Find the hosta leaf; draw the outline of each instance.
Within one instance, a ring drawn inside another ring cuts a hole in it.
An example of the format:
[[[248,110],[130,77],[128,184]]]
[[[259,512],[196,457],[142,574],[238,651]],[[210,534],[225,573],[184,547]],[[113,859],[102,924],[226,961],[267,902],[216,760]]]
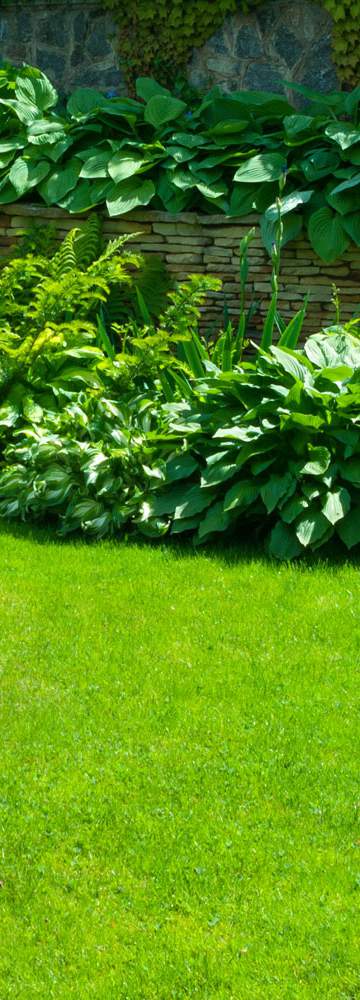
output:
[[[281,475],[277,474],[272,474],[267,482],[261,487],[260,494],[269,515],[278,505],[280,500],[286,495],[287,499],[296,488],[296,481],[289,471],[285,473]]]
[[[349,482],[356,486],[360,486],[360,458],[353,457],[349,459],[341,464],[340,469],[342,479],[344,479]]]
[[[199,540],[204,541],[206,537],[215,533],[225,531],[229,526],[231,519],[230,514],[224,511],[223,504],[220,500],[210,507],[205,517],[201,522],[198,531],[197,536]]]
[[[319,209],[310,216],[308,227],[309,238],[315,252],[327,263],[331,263],[341,256],[345,251],[349,244],[349,239],[343,228],[340,218],[329,208],[325,206]]]
[[[212,497],[209,491],[201,489],[201,486],[193,486],[187,489],[185,499],[176,506],[174,516],[175,520],[185,518],[192,517],[206,508],[211,503]]]
[[[313,149],[301,162],[300,166],[307,181],[311,183],[331,174],[333,174],[340,162],[339,154],[334,150],[323,148]]]
[[[92,88],[77,88],[72,94],[67,103],[67,112],[76,119],[80,119],[92,114],[100,109],[106,102],[104,95]]]
[[[108,165],[108,172],[111,178],[117,183],[127,179],[138,173],[143,166],[145,161],[143,156],[141,153],[128,156],[120,152],[119,152],[110,159]]]
[[[360,543],[360,506],[353,508],[346,516],[346,517],[337,524],[337,532],[339,536],[348,549],[350,549]]]
[[[145,121],[152,125],[156,129],[169,122],[177,119],[186,110],[187,106],[183,101],[173,97],[161,94],[157,94],[150,98],[146,106],[144,114]]]
[[[355,126],[349,122],[331,122],[325,129],[325,134],[335,142],[343,151],[360,141],[360,128]]]
[[[138,77],[136,81],[136,93],[139,98],[146,102],[147,102],[154,96],[162,95],[171,96],[169,91],[158,83],[158,82],[150,77]]]
[[[281,519],[288,524],[291,524],[304,510],[308,508],[309,504],[308,500],[304,497],[295,496],[288,501],[281,509]]]
[[[104,178],[108,176],[108,165],[111,158],[111,152],[108,150],[91,156],[84,162],[80,172],[80,177],[85,179]]]
[[[259,486],[250,480],[244,480],[237,483],[228,490],[225,496],[223,504],[224,511],[236,510],[239,511],[245,510],[253,504],[259,495]]]
[[[301,205],[309,202],[314,192],[313,190],[306,190],[302,191],[295,191],[288,195],[280,199],[280,205],[278,210],[278,205],[275,203],[269,206],[266,210],[265,214],[266,218],[273,222],[276,222],[278,218],[278,212],[280,208],[280,216],[282,217],[293,211]]]
[[[42,407],[37,404],[32,397],[28,396],[23,399],[23,413],[26,419],[33,423],[40,423],[43,418],[43,411]]]
[[[329,491],[325,496],[325,500],[322,507],[322,511],[329,522],[333,525],[338,521],[345,517],[350,508],[351,502],[351,496],[345,488],[340,488],[333,491]]]
[[[356,175],[335,186],[327,194],[327,200],[333,209],[342,215],[346,215],[356,209],[359,204],[360,199],[359,195],[360,177],[360,173],[357,173]]]
[[[302,474],[318,476],[322,476],[328,469],[331,461],[331,452],[325,447],[313,447],[309,444],[309,458],[299,470]]]
[[[15,425],[20,414],[18,407],[13,405],[4,403],[0,408],[0,426],[11,427]]]
[[[140,205],[147,205],[152,199],[155,194],[155,186],[153,182],[149,180],[145,181],[140,181],[134,178],[131,178],[116,185],[114,184],[113,194],[107,198],[106,202],[108,210],[110,216],[120,215],[130,211]]]
[[[194,531],[198,526],[200,522],[201,518],[201,513],[191,518],[184,518],[180,520],[173,522],[170,533],[171,535],[183,533],[189,531]]]
[[[298,238],[301,233],[303,225],[303,217],[299,214],[295,214],[291,216],[285,216],[282,226],[281,246],[284,246],[291,241]],[[277,231],[277,223],[268,218],[265,213],[261,220],[261,234],[264,245],[270,256],[276,239]]]
[[[296,535],[302,546],[307,547],[313,543],[317,542],[327,534],[329,526],[329,522],[325,516],[320,512],[316,511],[312,512],[309,511],[302,515],[296,525]]]
[[[286,162],[283,156],[278,153],[263,153],[252,157],[238,168],[234,176],[234,180],[240,183],[245,183],[258,184],[264,181],[274,181],[279,179],[286,168]]]
[[[238,469],[238,466],[233,462],[223,462],[221,461],[208,467],[203,474],[201,478],[201,486],[206,487],[218,485],[226,481],[230,478],[232,478]]]
[[[9,179],[20,196],[27,191],[40,184],[48,174],[51,168],[49,161],[43,160],[36,162],[18,157],[13,164],[9,173]]]
[[[189,453],[183,453],[167,461],[165,468],[165,473],[166,481],[170,483],[174,481],[184,479],[190,476],[198,467],[197,461]]]
[[[34,145],[55,144],[66,138],[62,121],[59,119],[58,121],[54,121],[46,119],[40,119],[30,124],[28,130],[28,139],[29,143]]]
[[[39,72],[37,76],[28,77],[18,76],[15,85],[15,94],[18,99],[27,101],[34,105],[38,112],[46,110],[55,106],[58,100],[57,92],[45,75]]]
[[[271,533],[269,547],[269,553],[278,560],[285,561],[289,561],[301,554],[301,546],[293,530],[285,524],[278,522]]]
[[[355,244],[360,247],[360,211],[358,211],[353,213],[355,214],[345,216],[342,220],[342,224],[344,229],[348,235]]]
[[[47,205],[55,204],[59,202],[71,191],[76,187],[81,168],[81,163],[77,158],[73,158],[66,165],[55,168],[50,177],[45,180],[39,187],[39,192]]]

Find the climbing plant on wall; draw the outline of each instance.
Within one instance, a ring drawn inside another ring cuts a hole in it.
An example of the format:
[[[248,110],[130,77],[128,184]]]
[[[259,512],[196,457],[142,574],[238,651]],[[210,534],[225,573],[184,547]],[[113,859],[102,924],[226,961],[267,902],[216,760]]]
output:
[[[260,4],[263,0],[240,0],[240,6],[238,0],[156,0],[131,0],[102,0],[105,7],[110,10],[121,31],[121,56],[130,81],[140,75],[149,74],[155,75],[161,83],[171,83],[178,72],[185,67],[194,46],[201,46],[221,26],[226,15],[240,8],[246,13],[253,7]]]
[[[324,5],[333,18],[334,22],[333,35],[333,45],[334,59],[341,80],[355,86],[359,83],[360,75],[360,0],[327,0],[323,0]]]
[[[154,74],[160,82],[169,84],[185,66],[194,47],[204,44],[222,23],[226,15],[240,9],[246,14],[265,0],[239,0],[216,0],[156,0],[106,0],[102,0],[103,4],[112,14],[119,26],[121,34],[121,56],[129,81],[134,80],[137,75]],[[360,0],[321,0],[334,20],[333,43],[334,58],[340,77],[344,84],[356,85],[360,78]]]

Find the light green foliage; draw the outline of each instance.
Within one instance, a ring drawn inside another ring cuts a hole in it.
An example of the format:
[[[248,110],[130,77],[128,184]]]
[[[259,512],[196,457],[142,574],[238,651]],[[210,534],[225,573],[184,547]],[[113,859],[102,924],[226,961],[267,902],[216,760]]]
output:
[[[217,87],[202,99],[180,100],[149,77],[137,80],[137,98],[108,98],[93,89],[80,88],[70,97],[65,110],[57,106],[57,94],[41,72],[28,67],[18,71],[11,68],[0,70],[1,93],[0,206],[35,193],[48,205],[58,205],[75,214],[105,203],[110,216],[117,216],[146,205],[173,213],[189,210],[223,213],[240,217],[255,211],[261,218],[261,229],[265,246],[271,252],[277,196],[282,195],[282,245],[300,235],[304,223],[313,248],[323,260],[330,263],[342,255],[351,242],[360,245],[360,128],[358,124],[359,88],[350,93],[321,94],[293,85],[308,101],[307,114],[299,113],[282,95],[242,91],[224,95]]]
[[[221,550],[214,554],[140,546],[60,544],[46,532],[1,529],[0,540],[2,792],[0,806],[1,843],[0,994],[3,1000],[204,1000],[338,1000],[358,994],[358,761],[356,752],[360,689],[356,672],[360,630],[360,583],[358,563],[292,566],[270,564],[251,549]]]

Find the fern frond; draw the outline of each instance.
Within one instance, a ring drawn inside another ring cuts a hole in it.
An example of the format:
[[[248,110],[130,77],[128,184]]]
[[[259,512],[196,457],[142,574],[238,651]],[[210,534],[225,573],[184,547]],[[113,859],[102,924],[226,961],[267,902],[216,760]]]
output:
[[[78,228],[74,228],[65,237],[58,251],[52,259],[52,271],[54,275],[61,278],[64,274],[77,269],[77,255],[76,244],[82,231]]]
[[[82,270],[87,269],[92,263],[98,259],[101,252],[102,234],[102,224],[99,216],[92,214],[82,226],[74,245],[77,261],[77,266]]]

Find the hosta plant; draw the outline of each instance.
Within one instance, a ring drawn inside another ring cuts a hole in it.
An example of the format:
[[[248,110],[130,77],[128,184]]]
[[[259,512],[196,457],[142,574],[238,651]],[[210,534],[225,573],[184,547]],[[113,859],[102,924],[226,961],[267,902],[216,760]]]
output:
[[[242,217],[254,211],[261,219],[261,230],[266,248],[271,248],[279,182],[286,175],[286,192],[283,199],[283,243],[296,237],[305,226],[314,250],[325,261],[330,262],[341,256],[352,242],[360,246],[360,127],[358,123],[360,88],[348,93],[321,94],[300,87],[306,106],[300,111],[281,95],[247,90],[224,95],[219,88],[188,103],[147,77],[137,80],[136,98],[110,97],[90,88],[78,88],[63,107],[51,82],[36,68],[7,66],[0,70],[1,103],[0,108],[0,205],[36,197],[47,205],[57,205],[75,214],[104,204],[112,217],[146,206],[174,213],[192,209]]]
[[[271,346],[269,351],[260,350],[255,362],[246,362],[232,372],[211,371],[209,377],[197,381],[187,399],[167,407],[168,432],[182,437],[182,448],[176,452],[178,469],[176,485],[167,481],[167,468],[165,463],[163,484],[150,489],[142,508],[140,524],[148,532],[193,533],[198,543],[247,526],[249,531],[269,536],[269,551],[278,558],[293,558],[306,550],[321,547],[336,533],[349,549],[360,542],[360,341],[349,329],[339,327],[310,337],[301,351],[284,346]]]

